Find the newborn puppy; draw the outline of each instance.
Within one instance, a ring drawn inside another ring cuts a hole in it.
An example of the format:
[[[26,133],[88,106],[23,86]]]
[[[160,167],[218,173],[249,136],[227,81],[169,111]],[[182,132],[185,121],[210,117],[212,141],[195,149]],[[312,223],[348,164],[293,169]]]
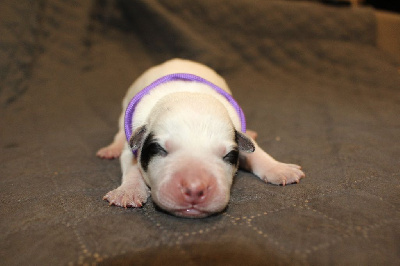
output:
[[[186,60],[174,59],[149,69],[137,79],[129,89],[123,100],[123,110],[119,122],[119,129],[112,144],[99,150],[97,156],[108,159],[120,157],[122,172],[122,183],[118,188],[107,193],[104,197],[110,204],[125,207],[141,207],[150,195],[150,187],[153,201],[164,210],[178,216],[191,217],[203,217],[222,211],[228,204],[232,180],[239,167],[251,172],[266,182],[279,185],[298,183],[304,174],[297,165],[278,162],[260,148],[255,141],[256,133],[250,131],[246,134],[245,119],[242,111],[230,94],[231,93],[224,79],[211,69],[201,64]]]

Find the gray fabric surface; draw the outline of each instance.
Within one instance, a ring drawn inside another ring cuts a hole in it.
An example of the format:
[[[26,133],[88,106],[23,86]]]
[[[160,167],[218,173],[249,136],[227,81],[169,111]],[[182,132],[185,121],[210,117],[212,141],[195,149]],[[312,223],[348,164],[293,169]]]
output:
[[[144,265],[268,265],[398,265],[400,257],[400,184],[399,180],[400,102],[398,63],[375,47],[375,19],[371,9],[337,9],[313,3],[274,1],[149,1],[7,1],[0,3],[0,265],[63,265],[67,264]],[[159,211],[150,200],[142,209],[110,208],[101,196],[120,184],[119,160],[103,161],[94,156],[97,149],[109,143],[116,131],[121,99],[131,82],[147,68],[170,57],[182,57],[197,60],[217,69],[226,79],[246,114],[249,128],[259,131],[259,145],[278,160],[302,165],[307,177],[298,184],[282,187],[265,184],[249,173],[239,171],[232,188],[232,197],[226,212],[215,216],[197,220],[177,218]]]

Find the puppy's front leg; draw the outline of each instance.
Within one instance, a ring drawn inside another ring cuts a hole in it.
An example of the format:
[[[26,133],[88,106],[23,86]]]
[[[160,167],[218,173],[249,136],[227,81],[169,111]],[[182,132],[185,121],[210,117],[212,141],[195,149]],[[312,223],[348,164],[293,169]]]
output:
[[[139,169],[137,162],[132,153],[129,149],[124,149],[121,155],[121,166],[123,175],[122,178],[122,184],[118,188],[111,191],[106,194],[103,199],[109,201],[110,205],[114,205],[127,208],[128,207],[141,207],[147,200],[150,194],[149,189],[145,183]]]
[[[240,152],[240,167],[246,170],[251,172],[266,182],[278,185],[283,185],[294,183],[298,183],[301,178],[305,177],[305,175],[300,169],[302,168],[299,166],[294,164],[290,164],[282,163],[277,161],[264,151],[254,142],[255,146],[255,151],[251,153]]]

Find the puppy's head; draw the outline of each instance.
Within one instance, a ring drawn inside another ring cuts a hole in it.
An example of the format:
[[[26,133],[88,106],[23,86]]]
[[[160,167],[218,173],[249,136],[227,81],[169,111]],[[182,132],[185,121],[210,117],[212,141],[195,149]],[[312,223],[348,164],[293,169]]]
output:
[[[161,100],[152,112],[146,124],[136,129],[131,137],[130,144],[134,149],[138,149],[138,160],[142,174],[151,189],[152,197],[155,203],[163,209],[178,216],[191,217],[204,217],[222,211],[228,203],[230,195],[230,189],[233,177],[238,169],[239,152],[251,152],[255,149],[252,141],[243,134],[235,130],[228,113],[222,104],[210,96],[180,94]]]

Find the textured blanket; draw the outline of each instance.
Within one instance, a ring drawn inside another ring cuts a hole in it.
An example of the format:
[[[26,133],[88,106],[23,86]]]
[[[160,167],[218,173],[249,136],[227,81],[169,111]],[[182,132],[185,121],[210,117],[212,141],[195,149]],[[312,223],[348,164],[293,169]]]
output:
[[[375,16],[372,10],[328,7],[314,2],[236,0],[222,1],[164,0],[20,1],[4,0],[0,7],[0,265],[65,265],[69,264],[148,265],[398,265],[400,257],[400,149],[400,78],[397,62],[376,48]],[[249,128],[259,132],[258,144],[278,160],[302,165],[307,177],[298,184],[282,187],[265,184],[250,173],[239,171],[233,184],[230,203],[224,213],[203,219],[186,219],[174,217],[157,209],[151,200],[139,209],[110,206],[102,198],[105,193],[119,185],[121,174],[118,160],[104,161],[94,157],[97,149],[109,143],[115,133],[123,95],[134,79],[149,67],[172,57],[181,57],[199,61],[212,67],[224,76],[245,112]]]

